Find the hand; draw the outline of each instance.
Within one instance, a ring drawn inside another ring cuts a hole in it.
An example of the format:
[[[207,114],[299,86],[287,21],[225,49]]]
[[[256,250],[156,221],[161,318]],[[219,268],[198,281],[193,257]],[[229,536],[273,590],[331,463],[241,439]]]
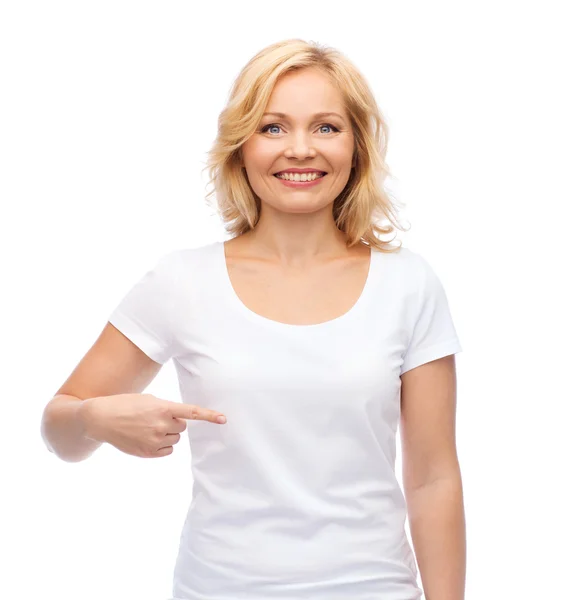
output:
[[[160,399],[150,394],[130,394],[96,397],[84,401],[79,411],[80,419],[84,427],[85,436],[96,441],[107,442],[123,452],[135,456],[146,458],[162,457],[173,453],[173,445],[180,441],[180,433],[187,429],[187,420],[202,420],[219,424],[216,420],[222,413],[193,405],[178,403]]]

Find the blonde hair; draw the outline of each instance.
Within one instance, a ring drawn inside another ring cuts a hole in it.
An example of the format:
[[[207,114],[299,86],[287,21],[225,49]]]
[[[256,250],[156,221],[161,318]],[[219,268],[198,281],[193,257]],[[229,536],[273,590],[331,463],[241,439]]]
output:
[[[355,143],[354,157],[355,163],[348,183],[333,203],[333,215],[337,228],[346,233],[348,248],[361,240],[383,252],[398,252],[403,244],[394,247],[378,238],[377,234],[391,234],[396,229],[408,231],[399,224],[395,205],[382,183],[391,174],[385,161],[388,141],[388,128],[369,86],[360,72],[348,59],[335,49],[299,39],[290,39],[270,45],[259,52],[245,65],[232,86],[227,105],[219,115],[217,137],[208,155],[207,166],[202,170],[209,169],[209,183],[214,187],[206,197],[208,204],[212,196],[216,194],[216,207],[228,232],[236,237],[252,229],[258,221],[260,213],[260,201],[249,184],[242,162],[242,146],[257,129],[276,83],[283,74],[309,67],[316,67],[326,73],[343,96],[345,106],[353,127]],[[380,226],[377,221],[382,217],[388,219],[392,225]]]

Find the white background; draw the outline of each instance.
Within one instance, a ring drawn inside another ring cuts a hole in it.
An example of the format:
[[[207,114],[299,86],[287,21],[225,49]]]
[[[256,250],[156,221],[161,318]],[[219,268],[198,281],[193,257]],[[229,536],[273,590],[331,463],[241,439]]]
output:
[[[171,580],[180,532],[192,492],[187,437],[183,437],[171,456],[153,460],[132,457],[106,445],[85,462],[68,464],[46,450],[39,431],[43,408],[96,339],[120,298],[163,253],[227,238],[220,220],[204,203],[207,175],[200,174],[230,87],[243,65],[265,45],[296,36],[342,50],[366,75],[390,127],[388,187],[405,206],[400,216],[412,229],[396,238],[428,259],[444,284],[463,350],[457,357],[458,389],[457,440],[464,485],[468,543],[467,600],[553,599],[574,597],[574,403],[575,276],[574,225],[576,134],[574,79],[575,37],[569,2],[289,2],[198,3],[178,1],[4,2],[0,10],[0,173],[2,268],[2,478],[0,598],[97,600],[164,600],[171,595]],[[146,392],[180,402],[174,364],[168,362]]]

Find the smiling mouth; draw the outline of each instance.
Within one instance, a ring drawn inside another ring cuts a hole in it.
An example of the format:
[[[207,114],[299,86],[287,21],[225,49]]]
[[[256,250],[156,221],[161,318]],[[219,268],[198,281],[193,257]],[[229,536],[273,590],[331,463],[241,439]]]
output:
[[[285,180],[297,182],[301,181],[302,182],[306,182],[309,180],[305,179],[301,180],[285,178],[281,176],[286,174],[284,173],[275,173],[274,177]],[[325,172],[317,172],[313,173],[318,176],[311,180],[319,179],[327,175],[327,173]],[[308,175],[305,173],[300,174],[298,175]],[[318,175],[316,174],[321,173]]]

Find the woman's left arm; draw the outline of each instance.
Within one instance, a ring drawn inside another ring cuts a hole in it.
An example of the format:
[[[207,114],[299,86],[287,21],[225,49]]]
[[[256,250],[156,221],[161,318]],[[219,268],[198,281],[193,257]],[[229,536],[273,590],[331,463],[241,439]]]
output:
[[[465,600],[466,548],[465,519],[462,482],[455,441],[456,379],[454,354],[415,367],[402,375],[401,402],[401,430],[403,465],[403,481],[411,536],[421,577],[425,600]]]

